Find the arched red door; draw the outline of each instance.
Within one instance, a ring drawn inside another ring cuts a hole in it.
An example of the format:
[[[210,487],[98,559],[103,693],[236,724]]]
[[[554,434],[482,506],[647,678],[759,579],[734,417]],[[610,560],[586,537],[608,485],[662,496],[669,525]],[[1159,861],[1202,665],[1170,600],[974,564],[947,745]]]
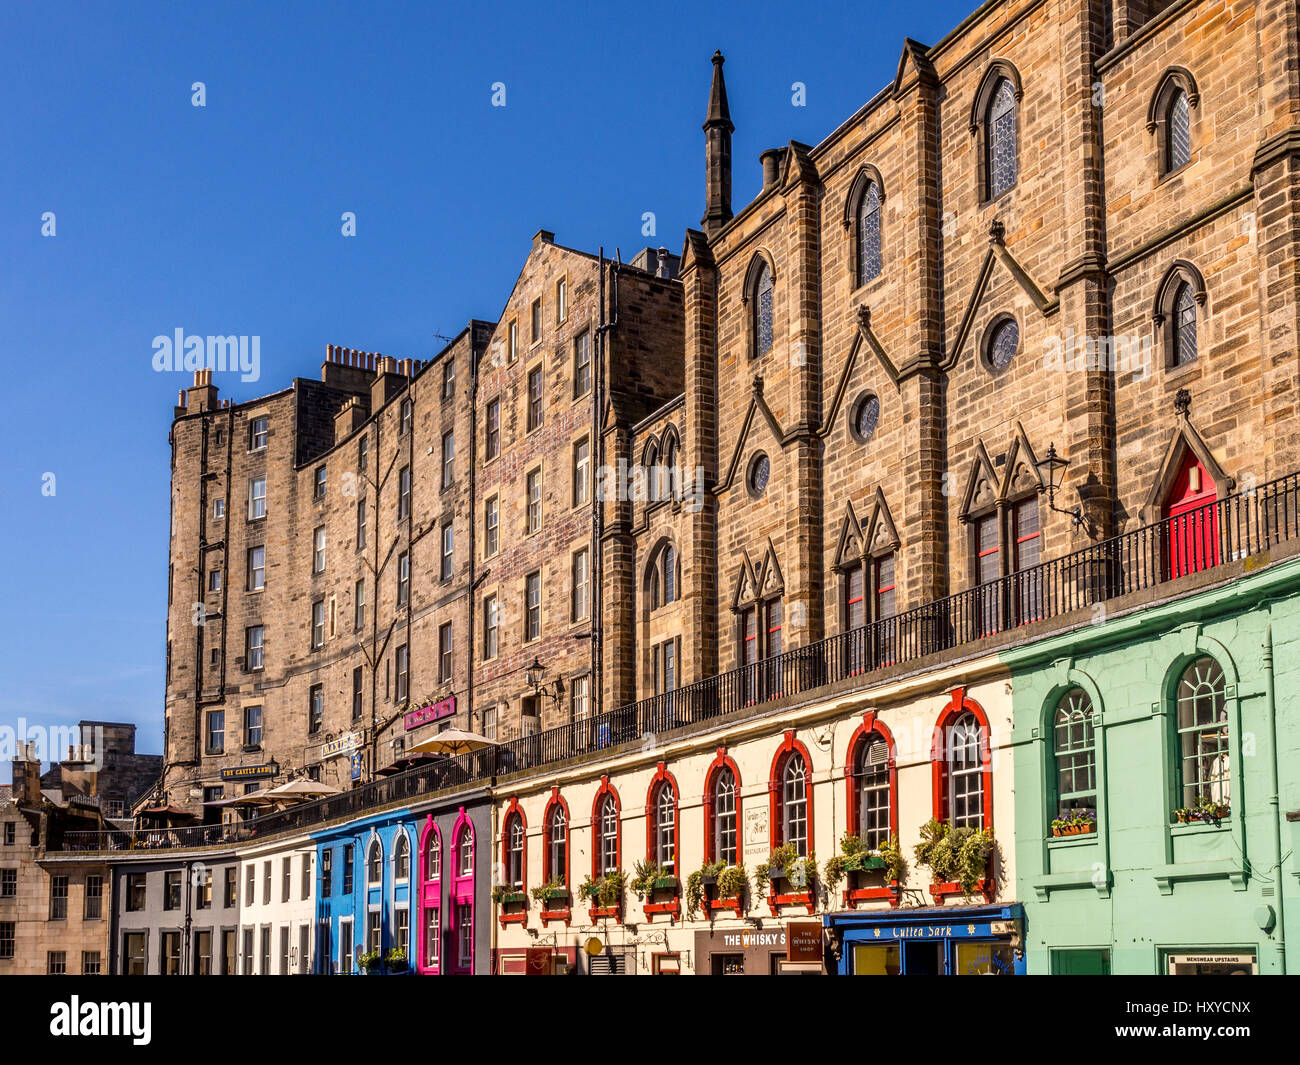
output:
[[[1166,546],[1165,578],[1173,578],[1216,566],[1220,562],[1216,494],[1216,487],[1205,466],[1189,451],[1179,468],[1165,503],[1164,516],[1168,519],[1165,536]]]

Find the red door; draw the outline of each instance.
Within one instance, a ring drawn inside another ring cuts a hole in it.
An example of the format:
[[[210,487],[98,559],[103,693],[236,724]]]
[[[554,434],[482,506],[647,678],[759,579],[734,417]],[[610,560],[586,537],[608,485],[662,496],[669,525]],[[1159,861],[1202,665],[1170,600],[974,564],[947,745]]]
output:
[[[1190,451],[1180,467],[1167,499],[1164,513],[1168,520],[1165,537],[1167,545],[1165,571],[1168,579],[1216,566],[1220,562],[1215,484],[1206,469]]]

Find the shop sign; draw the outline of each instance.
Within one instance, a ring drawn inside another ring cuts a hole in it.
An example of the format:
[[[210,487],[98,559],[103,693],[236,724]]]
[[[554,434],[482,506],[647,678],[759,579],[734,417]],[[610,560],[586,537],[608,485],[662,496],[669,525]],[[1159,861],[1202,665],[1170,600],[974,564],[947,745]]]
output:
[[[355,733],[346,733],[333,740],[329,741],[322,746],[321,760],[326,760],[342,754],[347,754],[358,749],[361,745],[361,737]]]
[[[768,811],[762,807],[757,808],[750,808],[745,811],[745,849],[747,854],[754,853],[766,856],[769,846]]]
[[[822,925],[817,921],[804,921],[787,923],[787,961],[794,963],[821,963],[823,959],[823,948]]]
[[[351,755],[351,780],[360,780],[362,775],[363,754],[358,750]]]
[[[278,771],[278,765],[273,762],[260,765],[242,766],[229,768],[221,770],[221,780],[244,780],[274,777]]]
[[[456,701],[454,694],[422,708],[407,713],[404,718],[405,730],[409,731],[431,722],[455,715]]]
[[[744,931],[715,933],[715,939],[720,940],[723,947],[733,949],[769,948],[775,949],[786,947],[787,937],[785,930],[768,932],[762,931]]]

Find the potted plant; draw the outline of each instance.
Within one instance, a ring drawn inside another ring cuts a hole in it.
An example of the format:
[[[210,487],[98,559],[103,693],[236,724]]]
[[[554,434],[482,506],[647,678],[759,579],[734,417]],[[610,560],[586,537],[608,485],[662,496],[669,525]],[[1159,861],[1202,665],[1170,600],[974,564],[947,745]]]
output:
[[[818,869],[815,853],[810,852],[807,858],[801,858],[794,844],[787,843],[773,850],[770,855],[768,861],[757,866],[755,871],[756,897],[759,901],[764,898],[770,882],[784,880],[797,892],[814,892]]]
[[[717,876],[716,887],[719,898],[740,900],[749,887],[748,875],[742,863],[725,867]]]
[[[1187,824],[1193,819],[1193,809],[1188,807],[1179,807],[1172,810],[1172,814],[1177,821],[1182,824]]]
[[[393,947],[388,953],[385,959],[390,972],[397,973],[401,973],[406,971],[408,967],[408,960],[407,955],[404,949],[399,947]]]
[[[365,951],[359,954],[357,958],[358,965],[368,974],[376,974],[381,970],[383,963],[383,955],[379,950]]]
[[[633,876],[629,879],[629,884],[639,897],[647,898],[658,890],[675,890],[679,885],[679,879],[665,867],[648,861],[637,859]]]
[[[525,902],[527,898],[527,893],[517,886],[505,884],[497,884],[492,887],[491,899],[498,906],[503,906]]]

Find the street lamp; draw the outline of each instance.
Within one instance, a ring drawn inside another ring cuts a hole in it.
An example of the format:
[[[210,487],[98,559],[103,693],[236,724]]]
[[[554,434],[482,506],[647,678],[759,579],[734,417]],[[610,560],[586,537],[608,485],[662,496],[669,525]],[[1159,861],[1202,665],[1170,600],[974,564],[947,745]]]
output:
[[[1054,501],[1055,491],[1060,487],[1064,472],[1070,462],[1058,455],[1053,442],[1050,442],[1044,459],[1037,461],[1036,465],[1046,482],[1050,510],[1069,516],[1075,529],[1087,524],[1081,504],[1070,510],[1056,507]]]

